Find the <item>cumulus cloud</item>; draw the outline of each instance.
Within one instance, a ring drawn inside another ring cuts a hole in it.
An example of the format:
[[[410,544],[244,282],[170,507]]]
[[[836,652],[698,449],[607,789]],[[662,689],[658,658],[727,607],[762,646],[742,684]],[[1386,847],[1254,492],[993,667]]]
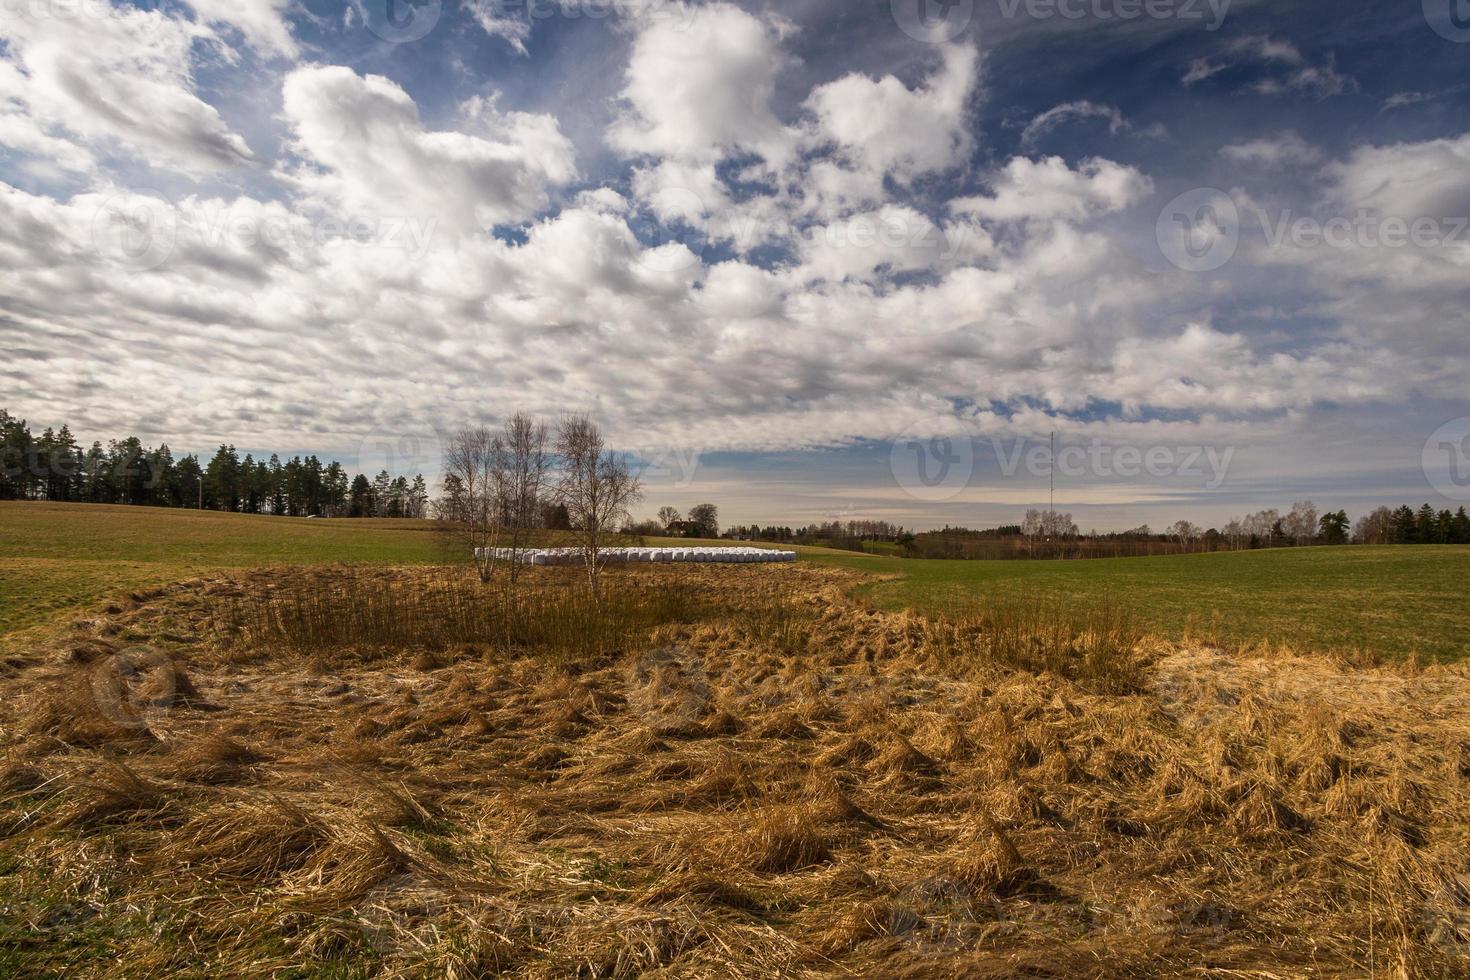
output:
[[[1102,159],[1085,160],[1074,170],[1061,158],[1053,156],[1038,160],[1019,157],[1013,159],[990,179],[990,195],[956,198],[949,203],[955,212],[998,221],[1062,218],[1080,220],[1093,214],[1120,210],[1136,202],[1151,190],[1151,180],[1137,169]]]
[[[1367,208],[1383,214],[1404,217],[1455,218],[1470,215],[1470,133],[1456,138],[1359,147],[1344,160],[1329,165],[1326,172],[1333,182],[1331,193],[1347,206]]]
[[[815,117],[814,140],[834,143],[856,172],[908,182],[920,176],[957,167],[965,160],[974,144],[965,109],[977,83],[978,54],[972,46],[950,45],[943,47],[941,67],[920,86],[912,89],[891,74],[878,79],[854,73],[815,88],[804,105]]]
[[[380,75],[362,76],[344,66],[300,68],[292,72],[284,82],[284,113],[294,132],[294,147],[307,163],[290,177],[306,193],[352,213],[428,217],[457,232],[527,220],[546,204],[548,187],[570,181],[576,174],[573,148],[551,116],[499,111],[492,101],[469,102],[463,109],[471,132],[427,130],[415,103],[399,85]]]
[[[635,39],[621,96],[626,106],[607,134],[610,143],[621,151],[700,163],[714,161],[739,152],[754,152],[779,163],[789,143],[784,129],[769,107],[776,79],[785,62],[777,26],[726,2],[689,9],[683,18],[650,17]]]
[[[250,163],[255,157],[242,136],[230,129],[216,109],[195,94],[192,58],[195,45],[215,43],[215,37],[207,27],[154,10],[86,4],[87,15],[57,16],[40,6],[22,4],[1,19],[0,86],[6,116],[23,116],[28,122],[12,121],[3,128],[17,150],[46,153],[58,150],[57,140],[73,144],[75,149],[55,154],[66,169],[88,170],[97,150],[122,153],[192,174],[219,172]]]
[[[249,436],[267,446],[349,452],[366,433],[452,425],[499,411],[503,399],[529,411],[595,410],[621,445],[776,450],[894,437],[918,415],[998,432],[1039,433],[1053,426],[1159,440],[1278,430],[1321,404],[1375,405],[1463,384],[1465,251],[1451,247],[1398,253],[1243,247],[1217,279],[1167,267],[1154,243],[1156,173],[1145,162],[1035,155],[990,160],[976,125],[983,59],[971,45],[941,46],[892,71],[816,70],[791,92],[790,25],[725,3],[680,7],[681,20],[630,20],[628,63],[605,137],[614,160],[582,174],[561,113],[514,111],[510,96],[433,99],[388,77],[344,66],[290,64],[281,77],[282,152],[244,182],[200,182],[168,199],[138,195],[106,158],[123,151],[196,175],[226,172],[256,158],[200,95],[192,74],[201,52],[225,53],[216,31],[238,31],[258,54],[288,58],[290,30],[272,31],[268,3],[223,13],[196,4],[197,23],[142,10],[114,11],[88,44],[54,26],[7,21],[0,65],[0,141],[77,179],[78,192],[24,190],[0,181],[0,347],[46,361],[46,373],[0,361],[0,382],[35,416],[100,434],[141,429],[136,392],[147,391],[146,421],[191,448]],[[1329,151],[1288,132],[1229,142],[1220,154],[1250,179],[1270,180],[1273,167],[1313,167],[1316,211],[1454,215],[1470,203],[1470,136]],[[1239,327],[1216,308],[1246,306],[1229,287],[1275,271],[1292,285],[1295,308],[1251,311]],[[1031,121],[1027,144],[1069,119],[1094,118],[1121,132],[1128,123],[1114,107],[1066,101]],[[1225,53],[1289,78],[1309,64],[1293,47],[1276,42]],[[81,103],[88,90],[63,84],[80,65],[114,86],[116,113]],[[523,33],[481,21],[514,45]]]

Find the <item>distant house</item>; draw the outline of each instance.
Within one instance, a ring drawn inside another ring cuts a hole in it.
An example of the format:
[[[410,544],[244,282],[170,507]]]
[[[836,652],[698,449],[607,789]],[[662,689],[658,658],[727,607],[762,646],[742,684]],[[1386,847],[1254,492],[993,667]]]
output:
[[[668,536],[696,538],[700,536],[701,527],[698,523],[680,520],[672,522],[668,525]]]

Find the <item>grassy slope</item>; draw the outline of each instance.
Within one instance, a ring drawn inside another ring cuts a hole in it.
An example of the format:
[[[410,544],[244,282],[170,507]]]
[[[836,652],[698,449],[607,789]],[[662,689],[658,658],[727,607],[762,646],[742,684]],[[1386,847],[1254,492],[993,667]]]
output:
[[[1282,641],[1305,650],[1367,649],[1397,657],[1417,651],[1438,659],[1465,655],[1470,616],[1462,584],[1470,575],[1470,547],[1283,549],[1279,551],[1067,562],[904,560],[816,548],[797,548],[804,559],[892,576],[867,588],[868,597],[884,608],[929,607],[976,598],[1055,597],[1076,601],[1117,603],[1129,607],[1153,630],[1169,637],[1204,634],[1235,642]],[[445,560],[428,521],[307,520],[140,508],[33,503],[0,503],[0,633],[39,624],[65,611],[89,605],[117,592],[166,582],[210,569],[336,562],[406,564]]]
[[[1247,643],[1268,640],[1287,643],[1303,650],[1367,650],[1394,657],[1415,652],[1438,659],[1458,659],[1470,651],[1470,603],[1465,602],[1464,582],[1470,579],[1470,547],[1404,547],[1309,548],[1196,555],[1059,562],[906,560],[831,553],[820,561],[901,577],[875,583],[865,591],[881,608],[932,607],[976,597],[1055,597],[1072,601],[1116,603],[1132,609],[1154,632],[1177,638],[1186,635],[1218,637],[1221,641]]]
[[[307,520],[154,508],[0,501],[0,633],[35,625],[69,609],[90,605],[117,592],[166,583],[210,569],[341,562],[407,564],[440,560],[442,554],[429,521],[375,520]]]

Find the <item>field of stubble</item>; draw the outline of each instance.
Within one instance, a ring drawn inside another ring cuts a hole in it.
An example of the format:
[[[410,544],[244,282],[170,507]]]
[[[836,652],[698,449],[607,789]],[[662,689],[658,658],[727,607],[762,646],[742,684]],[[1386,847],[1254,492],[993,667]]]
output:
[[[68,623],[0,664],[0,974],[92,976],[1148,976],[1461,976],[1470,968],[1470,683],[1461,666],[1369,668],[1282,652],[1182,648],[1148,639],[1125,615],[1010,603],[937,618],[873,610],[848,597],[849,572],[803,565],[617,570],[593,607],[571,570],[539,569],[511,591],[438,569],[295,569],[208,576],[134,594]]]

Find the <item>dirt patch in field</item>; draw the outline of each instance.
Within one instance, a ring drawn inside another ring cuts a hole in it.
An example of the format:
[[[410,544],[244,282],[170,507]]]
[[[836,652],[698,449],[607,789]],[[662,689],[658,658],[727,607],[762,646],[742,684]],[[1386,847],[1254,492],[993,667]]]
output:
[[[288,656],[252,647],[238,610],[301,584],[336,589],[337,576],[372,574],[405,591],[425,587],[424,571],[276,571],[189,582],[132,597],[79,622],[63,639],[14,662],[0,684],[4,746],[0,918],[11,966],[84,975],[351,971],[396,976],[710,976],[1110,976],[1191,972],[1224,975],[1463,975],[1470,966],[1470,685],[1463,669],[1359,671],[1325,661],[1149,646],[1137,652],[1138,685],[1105,695],[1097,684],[998,663],[981,635],[970,648],[923,617],[873,611],[843,596],[844,572],[784,567],[620,570],[612,587],[675,583],[707,600],[684,621],[661,624],[628,648],[572,663],[488,643]],[[574,588],[571,578],[533,575],[526,588]]]

